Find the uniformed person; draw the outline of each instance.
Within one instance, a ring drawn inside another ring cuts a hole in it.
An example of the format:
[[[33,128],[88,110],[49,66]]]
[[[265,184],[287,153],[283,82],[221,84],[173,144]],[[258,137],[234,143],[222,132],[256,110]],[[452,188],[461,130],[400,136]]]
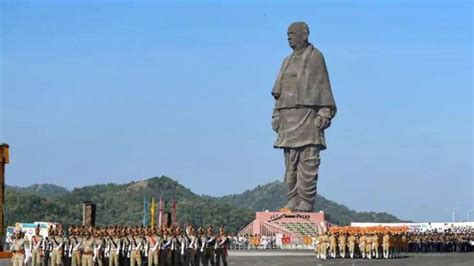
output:
[[[142,260],[142,251],[144,243],[144,240],[142,236],[141,236],[138,228],[134,228],[136,229],[132,231],[132,236],[130,246],[130,264],[131,266],[135,266],[136,265],[141,266]]]
[[[69,237],[69,256],[71,259],[71,266],[80,266],[82,261],[81,256],[81,251],[82,237],[79,229],[77,228],[73,228]]]
[[[338,238],[337,240],[339,248],[339,253],[341,258],[345,258],[346,257],[346,253],[347,237],[345,233],[343,232],[341,233],[340,233]]]
[[[103,234],[101,229],[97,228],[94,234],[95,249],[94,252],[94,263],[97,263],[98,266],[103,266],[104,255],[103,250],[104,244],[104,240],[102,234]]]
[[[108,247],[107,247],[109,251],[109,266],[119,266],[119,259],[121,252],[122,240],[119,234],[117,229],[113,229],[111,233],[108,240]]]
[[[11,251],[12,251],[13,255],[11,260],[13,264],[13,266],[22,266],[28,259],[26,256],[26,250],[28,245],[28,241],[22,236],[22,233],[18,228],[15,232],[14,238],[10,247]]]
[[[348,240],[349,254],[351,259],[353,259],[355,254],[356,243],[357,239],[357,234],[351,233],[349,237],[348,236]]]
[[[184,265],[187,266],[191,265],[192,266],[197,265],[195,264],[196,256],[196,251],[198,247],[198,238],[195,234],[194,229],[192,225],[189,225],[186,231],[186,236],[185,234],[186,240],[186,249],[185,260]]]
[[[227,234],[225,232],[224,228],[220,228],[219,230],[219,234],[216,240],[216,247],[215,251],[216,255],[216,266],[220,266],[220,262],[222,259],[222,265],[226,266],[228,265],[227,260],[227,252],[229,241]]]
[[[53,234],[51,238],[52,251],[51,252],[51,265],[54,266],[58,266],[62,265],[63,261],[63,253],[65,242],[65,240],[63,236],[63,232],[60,228],[53,230]]]
[[[372,256],[376,258],[377,260],[379,257],[380,239],[380,238],[378,233],[374,233],[372,237]]]
[[[92,233],[90,229],[86,229],[84,238],[81,243],[80,247],[82,251],[82,265],[80,266],[94,266],[93,258],[95,249],[95,240],[91,236]]]
[[[336,258],[337,252],[337,238],[335,234],[336,233],[329,232],[329,247],[330,257],[332,258]]]
[[[366,237],[364,233],[362,233],[359,237],[358,241],[360,254],[361,258],[365,258],[366,256]]]
[[[40,266],[42,258],[41,258],[43,250],[44,243],[42,242],[44,241],[43,237],[40,233],[40,229],[39,224],[35,230],[35,234],[31,239],[31,247],[30,247],[32,255],[32,266]]]
[[[329,243],[329,236],[326,234],[328,233],[323,233],[320,240],[320,257],[322,260],[326,260],[327,259],[327,255]]]
[[[156,230],[152,228],[148,232],[148,236],[147,234],[146,240],[148,251],[147,253],[148,257],[148,266],[155,266],[159,265],[159,256],[160,248],[162,241],[161,237],[157,234]]]
[[[172,238],[170,234],[171,234],[171,228],[162,227],[161,231],[162,237],[162,242],[159,261],[160,261],[160,266],[164,266],[171,265],[172,261],[169,255],[171,246]]]
[[[370,232],[366,235],[365,240],[365,249],[366,257],[369,259],[373,258],[372,257],[372,240],[372,236]]]
[[[383,241],[382,245],[383,249],[383,257],[386,259],[390,258],[390,247],[391,249],[390,241],[391,239],[390,234],[391,233],[387,232],[383,235]]]
[[[181,232],[181,230],[179,226],[177,226],[174,231],[173,244],[172,242],[173,258],[173,265],[176,266],[181,266],[183,258],[184,252],[183,239]]]

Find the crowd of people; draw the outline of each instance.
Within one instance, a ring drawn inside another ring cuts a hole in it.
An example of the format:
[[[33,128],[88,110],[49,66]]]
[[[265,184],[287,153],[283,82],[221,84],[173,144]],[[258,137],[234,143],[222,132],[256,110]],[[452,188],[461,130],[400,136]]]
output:
[[[21,266],[28,263],[34,266],[107,266],[158,266],[227,265],[228,249],[275,249],[298,248],[313,249],[318,259],[339,258],[388,259],[402,256],[406,253],[431,252],[474,252],[474,228],[455,228],[447,230],[430,230],[417,232],[409,231],[407,227],[332,227],[313,236],[304,236],[293,239],[286,235],[229,235],[221,228],[215,232],[212,227],[195,229],[191,226],[174,226],[161,228],[149,227],[133,227],[113,226],[100,228],[94,227],[72,226],[65,232],[60,228],[50,228],[47,237],[41,236],[39,226],[34,235],[29,238],[25,237],[20,230],[16,230],[11,246],[13,266]]]
[[[359,258],[374,259],[383,258],[388,259],[402,256],[404,253],[413,252],[470,252],[474,251],[474,231],[455,231],[451,230],[416,232],[410,232],[407,227],[367,227],[363,228],[353,227],[332,227],[329,231],[319,234],[314,240],[316,256],[320,259],[325,260],[328,258]]]
[[[139,266],[143,265],[154,266],[222,265],[227,265],[227,252],[229,241],[227,233],[221,228],[216,232],[212,227],[195,229],[191,226],[187,226],[183,229],[179,226],[173,226],[164,228],[144,227],[121,227],[117,226],[100,228],[94,227],[73,226],[68,229],[67,234],[60,228],[55,229],[51,228],[48,233],[48,237],[41,236],[39,227],[34,235],[29,239],[23,236],[21,230],[15,231],[15,235],[11,246],[13,266],[21,266],[28,262],[33,266],[58,266],[63,265],[80,266],[125,266]]]

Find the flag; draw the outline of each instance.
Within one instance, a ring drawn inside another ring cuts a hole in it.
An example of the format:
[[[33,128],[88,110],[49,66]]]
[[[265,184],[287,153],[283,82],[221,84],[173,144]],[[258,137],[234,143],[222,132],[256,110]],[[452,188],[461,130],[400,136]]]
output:
[[[171,221],[173,226],[176,226],[177,224],[176,209],[176,200],[174,200],[172,204],[172,210],[171,217],[172,221]]]
[[[161,196],[160,199],[159,205],[158,222],[158,226],[161,230],[162,227],[163,213],[163,202]]]
[[[148,223],[147,215],[148,211],[148,204],[146,196],[144,198],[144,203],[143,224],[144,227],[147,227]]]
[[[153,228],[155,225],[155,201],[153,196],[152,199],[151,207],[150,216],[150,223]]]

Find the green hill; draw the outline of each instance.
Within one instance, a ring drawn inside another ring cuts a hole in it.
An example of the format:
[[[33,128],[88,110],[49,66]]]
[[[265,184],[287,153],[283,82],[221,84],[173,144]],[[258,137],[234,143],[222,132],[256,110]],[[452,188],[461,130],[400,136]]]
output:
[[[57,185],[51,184],[37,184],[26,187],[8,186],[7,185],[7,189],[11,189],[16,191],[19,192],[26,192],[35,194],[44,197],[54,197],[63,195],[68,193],[69,191],[65,188]]]
[[[47,221],[59,222],[66,226],[73,224],[82,224],[82,201],[91,201],[96,204],[97,209],[96,221],[97,225],[138,225],[142,223],[143,215],[143,200],[145,196],[150,199],[154,196],[157,201],[161,197],[169,201],[176,200],[178,223],[190,223],[196,226],[203,225],[211,225],[215,227],[225,226],[229,231],[237,231],[241,229],[254,219],[254,211],[280,209],[286,202],[286,187],[280,182],[275,182],[258,187],[240,194],[221,197],[214,197],[197,195],[187,188],[181,185],[175,180],[162,176],[140,181],[123,184],[105,184],[76,188],[71,191],[48,185],[35,185],[27,188],[7,187],[5,197],[5,219],[7,224],[18,222]],[[394,216],[384,213],[375,213],[357,212],[318,195],[316,209],[325,211],[329,221],[338,224],[347,224],[351,221],[380,222],[395,222],[400,220]],[[51,188],[58,189],[60,195],[52,197],[52,192],[45,193],[46,189],[30,189],[33,188]]]
[[[248,208],[255,211],[274,210],[282,208],[287,202],[287,189],[285,184],[279,181],[277,181],[264,185],[260,185],[253,189],[245,191],[241,194],[235,194],[217,198],[221,202],[236,206],[243,208]],[[315,210],[320,211],[324,211],[326,215],[326,219],[332,223],[342,225],[347,225],[351,222],[400,222],[401,220],[390,214],[383,212],[358,212],[347,207],[329,200],[318,194],[316,198]]]
[[[149,198],[154,197],[158,200],[161,197],[169,201],[177,200],[177,211],[178,223],[191,223],[195,225],[212,225],[216,227],[224,225],[231,231],[237,231],[253,219],[254,214],[251,210],[230,205],[214,199],[197,195],[174,180],[163,176],[126,184],[108,184],[89,186],[74,189],[68,193],[55,197],[45,197],[33,192],[23,192],[7,186],[5,198],[5,216],[7,224],[13,224],[20,221],[28,222],[37,221],[52,221],[61,223],[65,225],[78,224],[82,223],[82,202],[91,201],[96,204],[96,224],[101,225],[138,225],[142,223],[143,215],[143,201],[145,196]]]

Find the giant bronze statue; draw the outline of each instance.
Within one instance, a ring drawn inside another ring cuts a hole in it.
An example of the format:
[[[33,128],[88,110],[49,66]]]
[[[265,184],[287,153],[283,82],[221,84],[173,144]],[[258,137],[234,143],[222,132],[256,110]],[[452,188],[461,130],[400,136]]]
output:
[[[309,28],[305,22],[297,22],[290,25],[287,33],[289,45],[294,51],[284,60],[273,89],[272,94],[276,102],[272,117],[272,127],[278,135],[274,147],[283,149],[286,169],[284,178],[288,188],[288,202],[284,208],[294,211],[307,212],[313,211],[316,192],[316,186],[320,161],[320,151],[326,149],[324,132],[331,124],[332,119],[336,113],[336,106],[331,89],[328,73],[323,56],[319,50],[308,41]]]

